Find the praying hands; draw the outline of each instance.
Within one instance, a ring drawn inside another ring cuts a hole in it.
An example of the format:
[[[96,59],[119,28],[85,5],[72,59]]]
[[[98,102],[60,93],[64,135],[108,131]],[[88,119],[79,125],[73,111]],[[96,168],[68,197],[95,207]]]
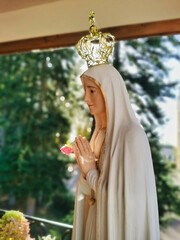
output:
[[[79,136],[75,138],[75,142],[73,145],[73,151],[75,155],[77,162],[78,165],[84,177],[86,177],[86,174],[91,170],[96,169],[95,155],[92,151],[89,143],[85,137],[84,137]]]

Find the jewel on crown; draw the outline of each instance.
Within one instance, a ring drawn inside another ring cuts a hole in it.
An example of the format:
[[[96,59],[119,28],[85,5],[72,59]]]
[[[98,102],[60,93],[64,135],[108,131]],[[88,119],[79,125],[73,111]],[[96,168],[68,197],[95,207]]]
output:
[[[89,30],[90,34],[82,37],[78,42],[76,47],[79,54],[82,58],[83,59],[87,61],[87,63],[88,67],[89,67],[101,64],[108,64],[108,58],[109,56],[112,52],[114,45],[115,41],[115,37],[109,33],[105,33],[99,32],[95,24],[95,14],[92,10],[91,12],[90,10],[89,21],[91,25]]]

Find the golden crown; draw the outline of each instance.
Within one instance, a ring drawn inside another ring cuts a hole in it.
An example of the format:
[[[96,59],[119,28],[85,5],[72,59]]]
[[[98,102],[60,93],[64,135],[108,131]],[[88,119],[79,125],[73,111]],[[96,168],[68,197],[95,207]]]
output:
[[[92,10],[91,12],[90,10],[89,21],[91,25],[89,30],[90,34],[82,37],[78,42],[76,47],[79,54],[83,59],[87,61],[88,68],[95,65],[104,64],[108,63],[108,58],[109,56],[112,52],[114,45],[115,41],[115,37],[109,33],[105,33],[99,32],[95,24],[95,14]]]

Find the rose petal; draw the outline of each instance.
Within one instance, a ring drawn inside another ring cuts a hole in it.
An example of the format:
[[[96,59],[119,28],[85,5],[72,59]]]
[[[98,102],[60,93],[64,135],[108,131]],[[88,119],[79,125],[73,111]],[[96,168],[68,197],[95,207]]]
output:
[[[66,146],[66,145],[60,148],[60,149],[63,154],[70,155],[72,152],[72,147]]]

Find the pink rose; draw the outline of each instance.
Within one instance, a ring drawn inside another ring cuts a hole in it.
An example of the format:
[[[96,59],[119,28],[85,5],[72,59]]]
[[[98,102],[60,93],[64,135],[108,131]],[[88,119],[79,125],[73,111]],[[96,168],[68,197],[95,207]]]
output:
[[[64,146],[60,148],[60,149],[63,154],[70,155],[72,152],[72,147],[70,147],[66,145],[64,145]]]

